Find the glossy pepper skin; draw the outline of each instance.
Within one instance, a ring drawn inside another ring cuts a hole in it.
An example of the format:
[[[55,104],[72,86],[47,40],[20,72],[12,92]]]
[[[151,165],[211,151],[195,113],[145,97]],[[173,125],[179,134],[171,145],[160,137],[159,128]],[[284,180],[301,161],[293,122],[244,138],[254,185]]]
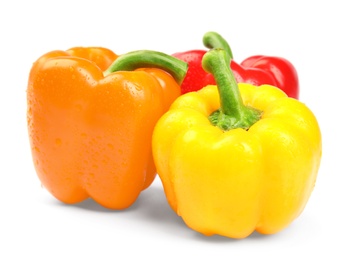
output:
[[[120,56],[112,62],[117,55],[104,48],[95,48],[79,49],[73,48],[67,51],[53,51],[43,55],[32,66],[29,77],[27,91],[27,116],[30,145],[35,169],[42,184],[56,199],[69,204],[78,203],[90,197],[103,206],[110,209],[124,209],[132,205],[142,190],[146,189],[153,181],[156,175],[154,162],[152,158],[151,141],[153,128],[158,118],[164,113],[175,98],[180,95],[180,84],[186,71],[186,64],[168,55],[151,51],[132,52]],[[165,60],[160,64],[149,64],[154,55]]]
[[[215,234],[237,239],[247,237],[255,230],[263,234],[273,234],[287,227],[303,210],[315,185],[322,152],[321,132],[317,120],[308,107],[296,99],[290,98],[278,88],[268,85],[254,86],[247,83],[237,83],[229,66],[230,58],[225,51],[213,49],[203,56],[204,69],[215,76],[218,85],[209,85],[196,92],[187,93],[176,99],[168,111],[158,121],[153,134],[153,153],[157,170],[163,185],[170,206],[184,221],[189,228],[208,236]]]
[[[249,73],[257,70],[266,72],[267,74],[272,76],[273,80],[272,83],[262,83],[261,84],[262,80],[255,81],[255,79],[252,81],[243,79],[242,82],[247,82],[255,85],[266,84],[270,84],[276,86],[282,90],[290,97],[298,99],[299,97],[299,81],[298,77],[297,72],[292,63],[285,58],[273,56],[255,55],[256,56],[251,56],[242,61],[239,66],[240,66]],[[236,66],[231,67],[236,70]],[[241,69],[237,69],[239,71]]]
[[[67,55],[83,58],[91,61],[95,63],[100,69],[104,71],[109,68],[112,63],[118,58],[118,55],[111,50],[107,48],[101,47],[74,47],[67,50],[66,51]]]
[[[232,60],[230,65],[237,81],[243,83],[249,83],[257,86],[267,84],[275,86],[281,89],[290,97],[298,99],[299,97],[299,81],[296,69],[291,62],[286,59],[281,57],[257,55],[247,58],[239,64]],[[207,85],[215,84],[214,76],[202,69],[202,57],[208,51],[204,50],[191,50],[184,52],[179,52],[172,55],[188,63],[189,65],[189,69],[185,78],[181,86],[181,90],[182,94],[192,91],[196,91]],[[216,32],[207,32],[203,38],[204,45],[209,48],[221,48],[228,52],[228,53],[232,59],[232,52],[230,47],[224,38]]]

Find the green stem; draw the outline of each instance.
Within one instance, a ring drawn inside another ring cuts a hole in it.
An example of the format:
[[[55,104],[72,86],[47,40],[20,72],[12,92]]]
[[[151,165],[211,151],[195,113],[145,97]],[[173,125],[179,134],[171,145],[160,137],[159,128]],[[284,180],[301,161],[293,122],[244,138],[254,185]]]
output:
[[[202,65],[204,70],[213,75],[217,84],[220,98],[220,109],[212,113],[209,118],[213,125],[220,127],[221,129],[225,131],[236,128],[248,129],[261,118],[261,111],[245,105],[243,103],[239,89],[233,73],[230,67],[231,58],[225,50],[221,49],[212,49],[203,56]]]
[[[174,57],[161,52],[146,50],[140,50],[127,53],[118,57],[112,64],[104,73],[104,76],[117,71],[132,71],[139,68],[158,68],[164,70],[172,75],[180,86],[187,72],[188,68],[188,64],[181,60]]]
[[[205,46],[206,47],[210,49],[220,48],[226,51],[232,60],[233,58],[233,56],[232,51],[229,45],[225,39],[219,34],[215,32],[207,32],[203,37],[203,43]]]

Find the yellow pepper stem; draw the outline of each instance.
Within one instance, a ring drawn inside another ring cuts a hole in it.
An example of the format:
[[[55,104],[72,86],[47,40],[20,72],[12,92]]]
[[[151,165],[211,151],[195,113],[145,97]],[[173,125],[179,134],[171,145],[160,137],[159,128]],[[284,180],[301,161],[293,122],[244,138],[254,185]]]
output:
[[[212,113],[209,118],[213,125],[217,126],[225,131],[236,128],[248,129],[261,118],[261,111],[248,106],[244,106],[236,80],[230,66],[231,59],[228,53],[222,49],[217,48],[209,51],[203,56],[202,65],[204,70],[214,76],[218,88],[220,99],[220,109]]]
[[[210,32],[205,33],[203,37],[203,42],[204,46],[210,49],[219,48],[224,49],[229,55],[232,60],[233,58],[233,56],[231,48],[226,40],[219,34],[215,32],[210,31]]]

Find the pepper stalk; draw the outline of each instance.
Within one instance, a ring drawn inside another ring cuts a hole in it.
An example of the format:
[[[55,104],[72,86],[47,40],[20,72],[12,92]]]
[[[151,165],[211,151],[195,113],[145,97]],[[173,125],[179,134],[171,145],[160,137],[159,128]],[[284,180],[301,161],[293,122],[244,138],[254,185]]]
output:
[[[106,76],[113,72],[125,70],[126,71],[132,71],[139,68],[158,68],[163,70],[171,74],[175,80],[180,86],[187,72],[188,68],[188,64],[181,60],[174,57],[161,52],[154,51],[148,50],[140,50],[138,51],[133,51],[122,55],[117,58],[104,73],[104,76]]]
[[[238,85],[230,66],[231,59],[229,54],[225,50],[218,48],[209,51],[203,56],[202,63],[203,69],[214,76],[220,96],[220,108],[212,113],[209,117],[211,123],[225,131],[237,128],[241,128],[247,130],[260,119],[262,112],[249,106],[245,106],[241,97]]]
[[[212,31],[205,33],[203,37],[203,42],[204,46],[210,49],[220,48],[226,51],[232,60],[233,58],[233,56],[231,48],[227,41],[219,34],[215,32],[210,32]]]

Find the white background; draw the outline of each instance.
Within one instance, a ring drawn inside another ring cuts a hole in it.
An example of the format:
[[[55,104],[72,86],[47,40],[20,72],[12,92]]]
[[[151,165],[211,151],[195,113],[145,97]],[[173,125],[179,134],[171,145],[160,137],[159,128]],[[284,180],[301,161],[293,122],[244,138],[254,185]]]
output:
[[[351,101],[352,53],[351,31],[352,17],[349,1],[249,1],[222,1],[184,1],[132,1],[89,1],[13,1],[0,2],[0,86],[0,175],[0,259],[131,259],[136,256],[151,259],[179,259],[183,257],[198,259],[209,257],[216,259],[318,259],[322,257],[329,259],[352,259],[351,219],[352,181]],[[323,138],[323,156],[316,186],[304,211],[287,229],[275,235],[263,236],[256,233],[241,241],[218,236],[206,237],[187,228],[168,206],[159,179],[143,193],[132,207],[123,211],[108,211],[90,200],[76,205],[64,205],[53,198],[41,185],[34,170],[29,147],[26,124],[26,91],[28,74],[32,64],[40,55],[55,49],[65,50],[75,46],[104,46],[119,54],[140,49],[153,49],[170,54],[193,49],[203,49],[202,38],[204,33],[211,30],[219,32],[231,45],[235,60],[239,62],[251,55],[259,54],[285,57],[295,65],[299,75],[301,87],[301,101],[307,104],[315,114],[320,124]]]

